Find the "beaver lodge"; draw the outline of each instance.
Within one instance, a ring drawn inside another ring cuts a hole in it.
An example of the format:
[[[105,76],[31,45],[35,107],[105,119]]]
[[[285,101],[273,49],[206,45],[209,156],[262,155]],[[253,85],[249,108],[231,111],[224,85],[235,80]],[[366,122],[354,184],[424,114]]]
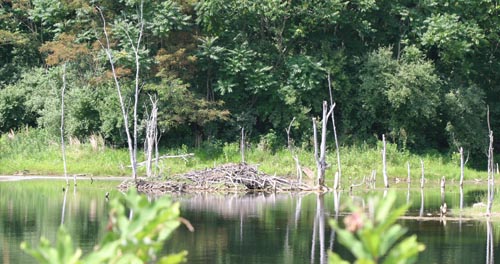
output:
[[[296,180],[275,176],[268,175],[262,172],[258,171],[257,166],[241,163],[237,164],[231,163],[222,165],[212,168],[208,168],[203,170],[193,171],[183,174],[173,176],[170,180],[141,179],[135,182],[130,180],[121,183],[119,187],[122,190],[134,185],[134,183],[139,192],[150,193],[183,192],[195,192],[204,191],[223,192],[242,191],[251,192],[255,191],[272,192],[301,191],[316,191],[319,189],[315,186],[311,186]]]

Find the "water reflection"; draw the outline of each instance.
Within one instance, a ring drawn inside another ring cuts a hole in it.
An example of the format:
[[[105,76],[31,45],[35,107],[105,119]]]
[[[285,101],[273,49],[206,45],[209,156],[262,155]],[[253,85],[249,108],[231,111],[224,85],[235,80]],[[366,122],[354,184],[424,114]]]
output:
[[[383,196],[383,190],[368,190],[360,188],[353,191],[352,195],[338,191],[325,194],[308,193],[302,194],[266,194],[262,193],[246,194],[206,194],[172,195],[172,198],[181,202],[181,215],[192,223],[197,230],[192,234],[183,226],[179,227],[165,246],[165,253],[189,250],[188,263],[326,263],[328,248],[349,259],[349,253],[336,240],[336,235],[327,223],[332,218],[341,221],[346,212],[343,204],[351,202],[363,207],[366,196],[373,193]],[[57,229],[62,221],[84,252],[88,252],[103,235],[107,221],[108,205],[105,200],[105,191],[110,191],[113,198],[120,194],[107,189],[95,188],[96,182],[89,188],[79,183],[77,192],[73,191],[73,195],[61,193],[61,185],[50,183],[29,186],[2,182],[0,188],[0,263],[30,263],[31,259],[20,252],[18,244],[25,239],[32,243],[37,243],[41,234],[54,241]],[[482,222],[449,220],[445,227],[438,221],[428,221],[400,220],[401,224],[409,228],[409,234],[417,234],[420,241],[428,246],[419,258],[418,263],[474,263],[486,259],[492,263],[494,250],[499,247],[499,241],[494,239],[495,221],[488,224]],[[460,190],[449,187],[442,198],[439,188],[409,189],[404,185],[398,192],[397,207],[409,203],[408,215],[413,216],[431,214],[436,215],[443,200],[456,212],[461,206],[466,207],[476,202],[477,193],[483,190],[467,188]],[[487,250],[478,250],[477,245],[483,245],[487,237]]]
[[[487,222],[486,221],[487,229],[487,245],[486,264],[494,264],[494,249],[493,230],[492,223],[489,218]]]
[[[320,194],[316,194],[316,215],[314,220],[313,233],[312,243],[311,250],[311,263],[315,263],[315,253],[316,247],[315,245],[318,237],[319,243],[319,257],[320,255],[319,262],[320,264],[326,263],[325,239],[325,222],[324,199],[324,194],[322,193]]]
[[[420,204],[419,217],[423,217],[424,209],[424,190],[422,187],[420,190],[421,203]]]
[[[334,220],[337,221],[338,221],[339,217],[340,207],[340,196],[341,192],[336,190],[333,194],[334,198],[334,212],[335,212],[334,216]],[[331,232],[329,244],[329,250],[333,250],[334,249],[335,235],[336,234],[334,229],[331,229]]]
[[[64,194],[63,202],[61,212],[61,225],[63,225],[64,224],[65,212],[67,196],[67,192],[68,192],[69,185],[68,184],[68,188],[63,188]],[[76,191],[76,188],[75,189]]]
[[[37,245],[42,235],[54,243],[58,228],[63,223],[74,239],[76,245],[80,247],[85,253],[90,251],[103,235],[107,221],[107,207],[104,201],[103,190],[109,189],[112,193],[116,182],[109,184],[94,183],[95,188],[90,188],[83,183],[78,185],[78,193],[74,188],[72,196],[69,189],[62,191],[62,187],[66,185],[65,181],[47,180],[43,181],[32,181],[0,182],[0,263],[35,263],[34,259],[21,251],[19,246],[22,241],[26,241],[30,244]]]

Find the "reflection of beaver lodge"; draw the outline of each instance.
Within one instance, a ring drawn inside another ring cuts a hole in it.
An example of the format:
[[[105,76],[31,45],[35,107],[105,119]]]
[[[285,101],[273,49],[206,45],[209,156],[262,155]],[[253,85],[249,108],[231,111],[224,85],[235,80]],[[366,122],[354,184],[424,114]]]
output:
[[[138,191],[148,193],[181,192],[214,191],[265,191],[272,192],[295,191],[308,191],[317,190],[317,188],[295,180],[275,176],[271,176],[258,171],[256,166],[249,165],[244,163],[236,164],[231,163],[215,167],[174,176],[170,179],[165,181],[151,180],[138,180],[135,184]],[[133,185],[133,182],[127,181],[121,184],[118,188],[125,189],[129,186]]]

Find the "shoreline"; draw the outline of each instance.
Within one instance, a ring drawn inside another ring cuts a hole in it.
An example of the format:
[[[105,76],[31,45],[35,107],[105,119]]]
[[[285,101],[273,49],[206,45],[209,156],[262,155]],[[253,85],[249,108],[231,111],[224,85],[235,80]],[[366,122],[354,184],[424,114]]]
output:
[[[5,181],[11,181],[34,180],[65,180],[65,177],[61,175],[56,176],[42,175],[0,175],[0,182]],[[121,181],[129,179],[129,177],[117,176],[77,176],[76,179],[79,180],[90,180],[91,178],[94,180],[106,180]],[[73,175],[70,176],[68,175],[71,181],[73,179]]]

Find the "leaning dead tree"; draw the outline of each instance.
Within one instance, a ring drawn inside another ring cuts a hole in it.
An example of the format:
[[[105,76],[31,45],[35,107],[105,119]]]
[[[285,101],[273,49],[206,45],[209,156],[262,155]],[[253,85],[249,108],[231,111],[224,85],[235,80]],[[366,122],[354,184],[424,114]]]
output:
[[[328,111],[328,105],[326,101],[323,101],[323,107],[322,126],[321,141],[318,153],[318,149],[317,130],[316,122],[316,118],[312,119],[313,123],[314,141],[314,156],[316,161],[317,171],[317,183],[320,189],[321,188],[325,187],[324,182],[325,172],[327,167],[326,158],[326,137],[328,117],[332,112],[333,108]]]
[[[141,0],[138,7],[137,22],[138,31],[136,37],[135,35],[133,40],[127,27],[123,29],[128,39],[129,43],[133,51],[135,62],[135,81],[133,107],[133,130],[131,135],[129,128],[129,123],[128,112],[122,92],[122,88],[115,66],[115,59],[111,47],[111,43],[108,32],[106,20],[101,8],[97,5],[96,8],[100,15],[103,25],[102,25],[105,38],[105,43],[98,41],[105,52],[109,62],[116,87],[121,110],[124,121],[124,129],[126,133],[132,171],[132,177],[135,181],[137,178],[137,143],[138,117],[137,112],[140,89],[139,85],[140,67],[140,56],[139,52],[141,49],[144,25],[143,14],[143,7],[144,1]]]
[[[332,89],[330,74],[329,72],[328,74],[328,82],[329,90],[330,102],[330,106],[332,111],[331,115],[332,123],[332,127],[334,132],[334,136],[336,148],[337,162],[338,167],[337,172],[335,175],[334,184],[334,189],[340,189],[341,169],[340,153],[337,135],[335,122],[335,118],[333,110],[334,109],[336,104],[335,104],[333,100]]]
[[[487,113],[487,120],[489,135],[488,159],[488,197],[487,210],[486,215],[489,216],[491,215],[491,210],[494,197],[495,187],[494,179],[495,171],[493,147],[493,131],[491,130],[489,112],[489,108],[488,106]]]

